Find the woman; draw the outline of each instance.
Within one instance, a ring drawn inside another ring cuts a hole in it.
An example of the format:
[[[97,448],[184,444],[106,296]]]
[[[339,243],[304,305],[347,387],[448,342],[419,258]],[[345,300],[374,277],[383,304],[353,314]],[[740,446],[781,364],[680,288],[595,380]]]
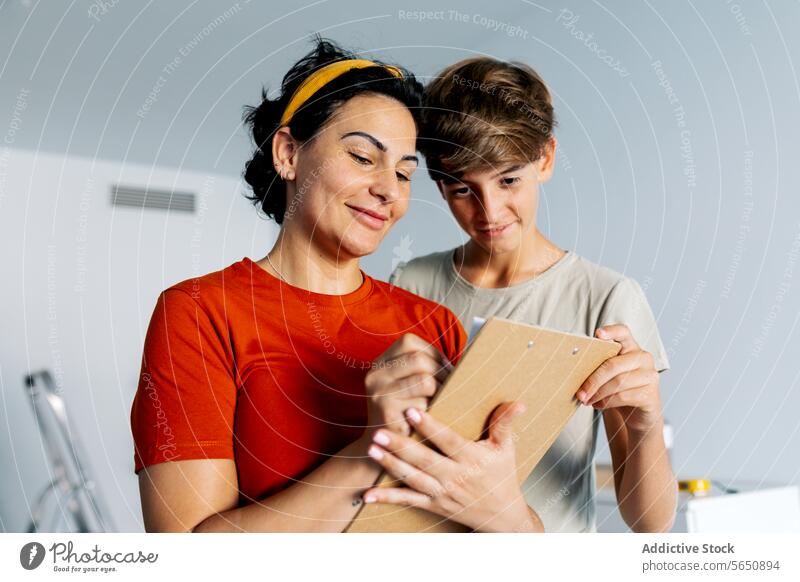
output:
[[[417,118],[423,89],[407,71],[358,58],[321,39],[316,48],[285,75],[278,99],[266,98],[246,116],[257,148],[245,171],[255,204],[282,226],[276,244],[260,262],[246,258],[220,271],[174,285],[160,294],[146,337],[139,388],[132,407],[131,419],[145,527],[149,531],[342,531],[355,516],[365,492],[379,476],[382,445],[390,447],[409,432],[409,422],[423,432],[435,421],[422,410],[461,352],[465,337],[459,322],[448,309],[368,277],[359,268],[359,258],[373,252],[394,223],[407,211],[410,178],[416,167]],[[504,451],[506,462],[465,484],[484,499],[464,498],[469,505],[457,518],[466,525],[486,531],[517,528],[533,519],[518,486],[485,496],[487,484],[513,473],[513,447],[504,437],[518,409],[508,404],[497,411],[491,442],[467,443],[463,451],[478,454],[489,448]],[[395,476],[422,488],[417,476],[400,466],[389,469]],[[459,507],[451,503],[442,514],[452,518]]]
[[[601,413],[604,421],[614,468],[615,486],[621,515],[635,531],[669,531],[674,519],[677,489],[664,445],[658,374],[669,366],[645,293],[635,281],[562,249],[542,235],[536,225],[539,186],[551,177],[555,159],[554,117],[550,93],[537,72],[523,64],[476,58],[456,63],[440,73],[426,89],[426,108],[419,142],[430,172],[459,225],[471,238],[462,247],[421,257],[397,267],[391,282],[451,308],[467,326],[474,316],[497,316],[622,343],[621,354],[600,366],[575,395],[583,405],[525,483],[527,501],[544,522],[545,531],[593,531],[595,527],[593,459]]]

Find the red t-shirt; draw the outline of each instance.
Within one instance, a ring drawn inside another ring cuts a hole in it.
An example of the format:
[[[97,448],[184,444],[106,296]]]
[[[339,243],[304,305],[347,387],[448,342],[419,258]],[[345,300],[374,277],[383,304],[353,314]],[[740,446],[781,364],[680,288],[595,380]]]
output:
[[[404,333],[415,333],[439,349],[454,364],[466,343],[466,336],[457,318],[447,308],[365,275],[363,285],[347,295],[323,295],[293,287],[272,276],[247,257],[222,270],[174,285],[160,294],[145,339],[140,379],[131,414],[136,472],[149,465],[173,460],[229,458],[236,461],[241,505],[269,496],[302,478],[324,461],[359,437],[366,426],[365,376],[373,361]]]

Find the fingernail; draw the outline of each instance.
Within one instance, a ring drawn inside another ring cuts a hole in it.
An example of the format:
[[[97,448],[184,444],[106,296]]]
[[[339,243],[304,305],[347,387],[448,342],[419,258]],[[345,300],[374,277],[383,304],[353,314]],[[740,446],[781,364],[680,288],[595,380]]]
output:
[[[376,460],[380,460],[384,457],[384,453],[380,449],[379,447],[373,445],[368,448],[368,455]]]
[[[585,403],[586,401],[587,395],[585,391],[579,391],[576,396],[581,402]]]
[[[374,503],[376,501],[376,497],[372,494],[366,494],[363,499],[366,504]]]
[[[406,410],[406,415],[411,422],[415,424],[419,423],[422,419],[420,414],[418,410],[414,408],[410,408]]]
[[[388,435],[383,432],[379,431],[374,433],[373,438],[374,442],[384,446],[388,445],[390,443],[390,439]]]

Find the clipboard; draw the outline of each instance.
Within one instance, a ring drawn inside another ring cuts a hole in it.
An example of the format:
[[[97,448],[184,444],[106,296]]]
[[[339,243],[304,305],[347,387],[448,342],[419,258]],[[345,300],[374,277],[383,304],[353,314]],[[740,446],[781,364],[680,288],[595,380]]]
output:
[[[481,439],[491,414],[501,402],[517,400],[526,404],[526,412],[514,419],[515,442],[519,483],[523,482],[534,469],[580,405],[574,395],[581,385],[601,363],[619,353],[621,346],[615,342],[560,332],[498,318],[490,318],[479,330],[462,358],[432,401],[428,412],[464,436],[476,440]],[[421,509],[387,504],[365,504],[345,531],[349,533],[384,532],[468,532],[469,528]],[[396,482],[384,472],[375,485],[382,487],[397,486]]]

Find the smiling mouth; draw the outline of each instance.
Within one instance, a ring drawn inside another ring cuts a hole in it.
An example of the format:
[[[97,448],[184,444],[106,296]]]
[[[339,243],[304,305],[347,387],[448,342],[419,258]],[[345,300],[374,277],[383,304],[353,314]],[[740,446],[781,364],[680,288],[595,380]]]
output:
[[[513,223],[508,223],[498,227],[487,229],[479,229],[478,231],[485,236],[492,238],[497,237],[505,233],[507,230]]]
[[[388,216],[383,215],[375,211],[360,207],[347,204],[346,205],[360,222],[373,229],[378,230],[382,229],[388,219]]]

